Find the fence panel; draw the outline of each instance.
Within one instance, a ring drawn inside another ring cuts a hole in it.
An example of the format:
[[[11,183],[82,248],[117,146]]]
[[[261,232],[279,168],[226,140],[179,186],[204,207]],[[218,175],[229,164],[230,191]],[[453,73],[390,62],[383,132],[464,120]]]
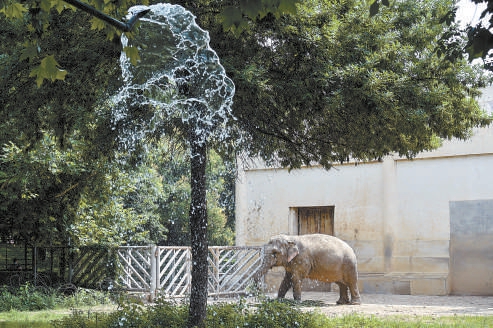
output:
[[[189,247],[159,247],[158,256],[158,271],[159,282],[157,286],[158,291],[167,297],[183,297],[190,293],[191,277],[191,253]]]
[[[189,296],[191,286],[191,270],[192,264],[190,247],[165,247],[147,246],[141,247],[129,246],[118,248],[118,258],[120,262],[120,273],[119,281],[126,290],[133,291],[148,292],[152,294],[160,294],[169,298]],[[255,273],[261,265],[263,248],[257,247],[209,246],[208,291],[209,295],[214,297],[228,295],[245,293]]]
[[[130,291],[153,292],[153,273],[151,270],[152,265],[151,261],[153,261],[155,257],[153,250],[154,246],[128,246],[124,247],[119,247],[117,252],[120,263],[122,269],[118,280],[123,286],[125,288]]]
[[[108,274],[107,267],[109,260],[109,250],[100,248],[84,247],[74,254],[72,255],[71,266],[73,268],[69,280],[71,282],[78,286],[89,288],[100,288],[99,284],[106,279]]]
[[[209,247],[209,296],[216,296],[231,295],[244,293],[254,275],[260,266],[262,261],[262,247]]]

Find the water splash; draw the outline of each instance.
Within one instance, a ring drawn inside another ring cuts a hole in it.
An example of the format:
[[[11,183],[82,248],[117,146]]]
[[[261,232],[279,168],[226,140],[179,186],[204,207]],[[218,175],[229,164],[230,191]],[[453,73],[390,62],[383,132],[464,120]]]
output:
[[[114,127],[120,129],[127,137],[124,147],[129,148],[148,134],[160,129],[164,126],[184,124],[190,129],[195,129],[195,134],[201,136],[196,142],[202,143],[212,138],[220,142],[228,137],[228,123],[234,119],[231,110],[234,92],[234,83],[227,77],[216,53],[209,45],[210,38],[208,32],[200,28],[195,21],[195,16],[180,5],[162,4],[147,6],[135,6],[129,9],[129,16],[145,9],[150,9],[149,13],[141,19],[139,31],[131,42],[139,51],[140,60],[137,66],[132,65],[126,55],[122,52],[121,61],[122,72],[125,84],[114,98],[115,107],[113,119]],[[123,35],[122,42],[125,48],[129,42]]]

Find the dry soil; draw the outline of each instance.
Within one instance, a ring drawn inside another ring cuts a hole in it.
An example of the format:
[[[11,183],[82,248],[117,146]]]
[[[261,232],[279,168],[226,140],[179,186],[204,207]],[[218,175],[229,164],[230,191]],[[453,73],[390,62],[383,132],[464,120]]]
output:
[[[425,296],[403,295],[371,294],[361,294],[362,305],[336,305],[339,294],[335,292],[302,292],[302,307],[309,309],[314,309],[330,316],[335,316],[355,313],[363,315],[385,316],[392,315],[427,316],[479,315],[484,316],[493,315],[493,296]],[[276,294],[269,294],[268,297],[275,298]],[[292,299],[292,295],[287,295],[286,299]]]

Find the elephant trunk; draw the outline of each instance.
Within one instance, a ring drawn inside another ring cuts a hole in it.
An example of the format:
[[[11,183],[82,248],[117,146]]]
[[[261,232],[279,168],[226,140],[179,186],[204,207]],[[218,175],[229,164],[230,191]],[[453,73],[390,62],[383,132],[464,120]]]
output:
[[[254,280],[256,283],[260,281],[263,276],[274,266],[274,262],[272,260],[272,251],[270,247],[266,246],[264,246],[264,250],[263,255],[261,267],[258,269],[254,276]]]

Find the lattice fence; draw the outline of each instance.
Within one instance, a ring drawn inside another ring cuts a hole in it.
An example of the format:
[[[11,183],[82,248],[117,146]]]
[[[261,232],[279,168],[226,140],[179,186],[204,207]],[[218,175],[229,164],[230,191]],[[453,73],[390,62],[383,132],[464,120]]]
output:
[[[155,246],[129,246],[125,247],[119,247],[117,252],[120,263],[121,273],[119,276],[119,281],[124,287],[126,289],[130,291],[150,291],[153,286],[153,280],[154,274],[152,265],[154,261],[154,256]]]
[[[118,257],[120,261],[120,270],[119,283],[126,289],[132,291],[148,292],[152,294],[161,294],[167,297],[183,297],[189,294],[191,282],[191,252],[189,247],[159,247],[155,246],[129,247],[118,248]],[[250,283],[253,276],[260,266],[262,258],[262,247],[209,247],[209,271],[208,288],[210,296],[218,296],[245,293],[247,287]]]
[[[112,255],[111,250],[100,248],[84,247],[74,254],[72,255],[71,264],[72,269],[69,280],[71,282],[78,286],[90,288],[100,288],[101,282],[108,278],[111,274],[109,268],[112,262]]]
[[[237,294],[245,292],[253,276],[261,265],[262,257],[262,248],[242,247],[209,247],[209,277],[208,281],[209,285],[209,295],[214,296]]]
[[[182,297],[190,293],[191,275],[191,255],[190,248],[186,247],[159,247],[158,251],[159,267],[159,284],[157,285],[159,292],[168,297]]]

